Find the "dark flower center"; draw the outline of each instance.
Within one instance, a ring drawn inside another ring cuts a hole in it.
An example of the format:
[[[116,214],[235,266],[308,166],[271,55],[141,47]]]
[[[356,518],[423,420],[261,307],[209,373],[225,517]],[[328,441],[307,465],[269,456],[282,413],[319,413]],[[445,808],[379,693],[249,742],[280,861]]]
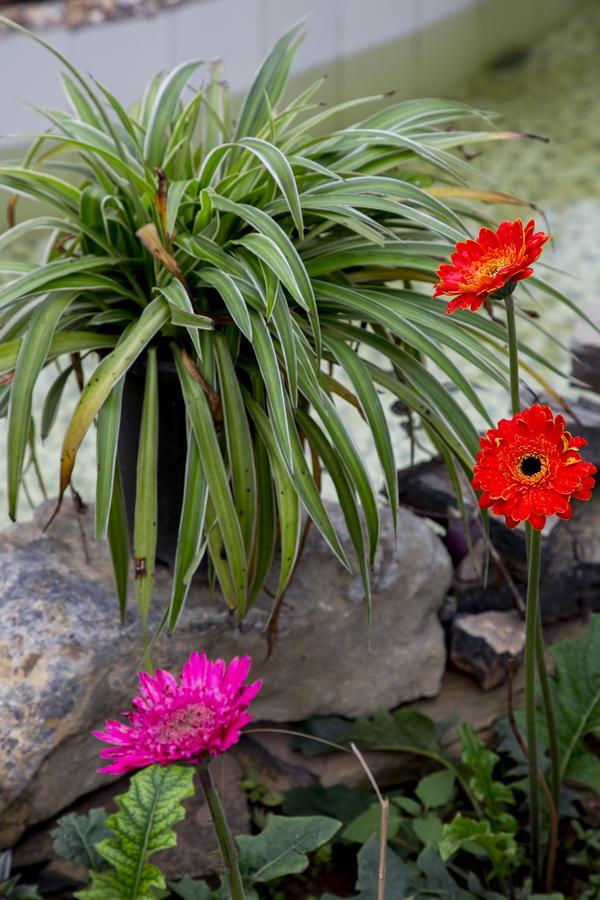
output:
[[[529,477],[537,475],[542,470],[542,462],[537,456],[529,456],[522,459],[519,465],[521,471],[524,476]]]

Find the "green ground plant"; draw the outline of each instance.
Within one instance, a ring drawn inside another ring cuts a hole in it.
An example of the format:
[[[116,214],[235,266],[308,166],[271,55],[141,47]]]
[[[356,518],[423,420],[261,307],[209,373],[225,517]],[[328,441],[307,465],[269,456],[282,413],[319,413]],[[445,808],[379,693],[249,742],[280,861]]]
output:
[[[441,900],[501,900],[597,898],[600,873],[597,857],[600,832],[593,817],[595,790],[586,778],[566,775],[561,785],[559,875],[570,883],[554,894],[549,882],[543,895],[532,892],[528,877],[529,859],[523,835],[527,827],[527,768],[519,726],[499,722],[497,751],[486,746],[467,723],[458,726],[461,748],[460,759],[450,758],[442,742],[453,722],[437,728],[428,718],[405,709],[354,722],[314,720],[303,727],[317,734],[336,732],[336,744],[416,755],[434,769],[418,778],[398,770],[399,785],[384,792],[388,802],[386,899],[435,897]],[[236,838],[246,897],[250,900],[282,900],[292,877],[308,885],[328,876],[341,848],[347,871],[356,870],[354,900],[378,900],[381,807],[371,789],[315,785],[295,788],[282,796],[266,790],[255,770],[242,781],[255,810],[255,833]],[[227,885],[186,877],[168,884],[149,860],[152,853],[176,842],[172,826],[184,813],[179,801],[193,792],[193,768],[151,766],[134,775],[128,792],[116,800],[120,812],[107,818],[102,810],[93,810],[86,816],[66,815],[53,834],[56,852],[91,870],[91,885],[75,896],[97,900],[153,900],[157,897],[180,897],[184,900],[228,900]],[[600,618],[597,614],[579,639],[556,644],[551,651],[558,665],[552,683],[553,692],[567,692],[580,672],[588,673],[579,695],[588,712],[586,721],[594,722],[600,708]],[[590,741],[598,732],[598,727],[573,730],[572,752],[579,757],[592,754]],[[557,723],[560,730],[571,720],[572,710],[557,704]],[[543,831],[546,844],[552,839],[547,808]],[[541,771],[548,773],[545,747],[540,748]],[[329,752],[321,737],[312,746],[313,751]],[[545,733],[544,709],[538,711],[540,733]],[[342,900],[329,892],[322,900]]]

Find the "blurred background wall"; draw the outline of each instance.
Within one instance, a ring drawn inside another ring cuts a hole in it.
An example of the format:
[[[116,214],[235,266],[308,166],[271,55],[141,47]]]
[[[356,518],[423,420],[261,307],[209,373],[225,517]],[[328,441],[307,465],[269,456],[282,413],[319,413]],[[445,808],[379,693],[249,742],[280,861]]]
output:
[[[190,58],[223,58],[225,76],[237,94],[247,87],[257,66],[278,36],[301,18],[307,17],[308,33],[295,67],[298,85],[327,72],[328,79],[322,99],[328,102],[395,89],[399,97],[444,94],[484,65],[521,50],[565,18],[579,5],[577,0],[192,0],[151,15],[134,16],[71,28],[58,25],[42,31],[45,38],[83,70],[92,73],[127,103],[137,99],[153,74]],[[60,107],[64,104],[54,59],[43,49],[19,34],[0,33],[0,127],[3,136],[33,131],[41,120],[25,103]],[[43,3],[45,17],[58,19],[68,3]],[[136,0],[114,0],[115,5],[130,13],[135,8]],[[0,11],[10,11],[12,5],[0,2]],[[15,142],[4,139],[0,153]],[[97,0],[99,10],[113,0]]]

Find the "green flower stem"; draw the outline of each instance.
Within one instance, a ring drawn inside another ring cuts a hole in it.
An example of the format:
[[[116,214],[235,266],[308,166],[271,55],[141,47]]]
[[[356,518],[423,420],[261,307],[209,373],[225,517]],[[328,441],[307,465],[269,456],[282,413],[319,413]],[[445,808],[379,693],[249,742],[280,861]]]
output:
[[[530,818],[532,869],[534,885],[538,877],[540,861],[539,797],[537,747],[536,700],[535,689],[536,655],[538,628],[539,584],[541,553],[541,532],[532,529],[529,544],[528,588],[526,614],[525,672],[526,724],[530,799]]]
[[[536,655],[538,674],[540,683],[549,739],[550,767],[550,791],[556,812],[558,812],[560,789],[560,753],[554,708],[544,653],[544,643],[541,619],[541,613],[538,607],[536,635]]]
[[[222,804],[211,775],[208,764],[204,764],[198,767],[199,775],[204,793],[210,812],[215,832],[217,836],[225,868],[225,876],[228,884],[231,900],[245,900],[245,893],[239,867],[238,852],[223,810]]]
[[[526,541],[529,564],[526,633],[525,664],[529,773],[531,793],[531,823],[533,870],[535,875],[538,870],[539,844],[539,807],[538,800],[535,687],[535,669],[537,665],[549,738],[549,747],[551,763],[551,793],[555,809],[558,809],[560,782],[560,758],[555,716],[544,654],[544,647],[539,598],[539,580],[541,557],[541,533],[526,524]],[[508,337],[510,388],[512,412],[516,414],[521,410],[519,390],[519,362],[514,298],[511,293],[505,298],[506,318]],[[535,576],[535,586],[531,581]],[[536,609],[530,608],[533,603]]]
[[[506,324],[508,335],[509,365],[510,383],[511,405],[513,414],[517,413],[521,410],[519,388],[519,366],[518,347],[516,323],[515,308],[513,296],[510,293],[504,300],[506,312]]]

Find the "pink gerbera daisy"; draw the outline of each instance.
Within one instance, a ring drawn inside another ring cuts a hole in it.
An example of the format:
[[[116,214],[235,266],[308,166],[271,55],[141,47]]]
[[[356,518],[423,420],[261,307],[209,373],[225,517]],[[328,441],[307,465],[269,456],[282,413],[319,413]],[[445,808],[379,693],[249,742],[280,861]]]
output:
[[[132,699],[135,711],[123,714],[129,719],[127,724],[112,720],[107,721],[104,731],[93,732],[94,736],[112,745],[101,750],[100,757],[114,761],[97,771],[120,774],[153,764],[165,765],[179,761],[198,763],[207,757],[219,755],[239,740],[241,729],[253,719],[246,710],[263,685],[260,680],[248,685],[244,684],[251,665],[251,657],[234,658],[228,666],[222,658],[212,662],[202,653],[193,652],[184,666],[179,682],[169,671],[157,670],[153,677],[146,673],[139,673],[140,695]]]

